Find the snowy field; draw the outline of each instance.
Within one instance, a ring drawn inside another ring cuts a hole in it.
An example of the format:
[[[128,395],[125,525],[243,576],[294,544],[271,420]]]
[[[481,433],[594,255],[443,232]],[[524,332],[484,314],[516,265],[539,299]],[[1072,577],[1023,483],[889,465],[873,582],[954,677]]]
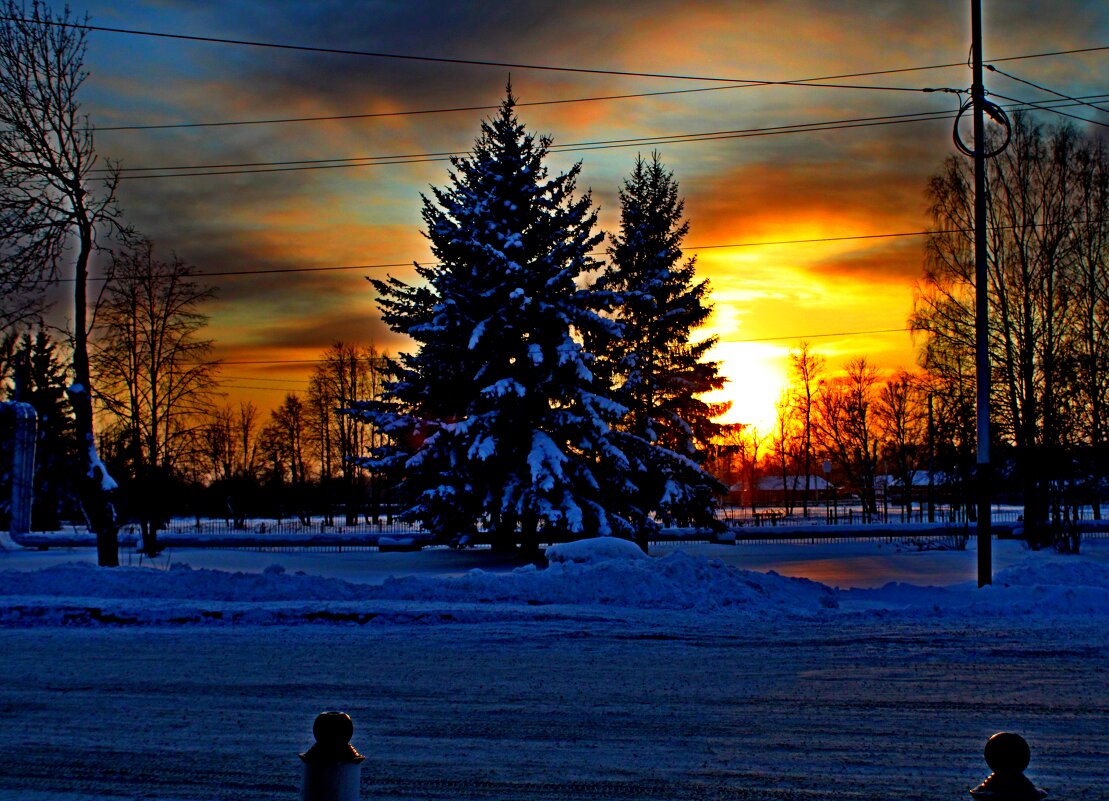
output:
[[[489,552],[294,554],[185,550],[117,570],[96,570],[91,550],[0,553],[0,799],[59,801],[126,799],[295,799],[313,717],[323,709],[343,709],[355,718],[355,744],[364,755],[362,799],[655,799],[669,801],[700,799],[958,799],[989,773],[980,755],[986,737],[1002,728],[1021,732],[1033,746],[1030,776],[1057,800],[1109,800],[1109,541],[1088,541],[1080,558],[1028,552],[1015,542],[996,543],[996,584],[980,591],[973,584],[975,554],[879,543],[681,546],[637,558],[606,543],[564,547],[547,566],[507,562]]]

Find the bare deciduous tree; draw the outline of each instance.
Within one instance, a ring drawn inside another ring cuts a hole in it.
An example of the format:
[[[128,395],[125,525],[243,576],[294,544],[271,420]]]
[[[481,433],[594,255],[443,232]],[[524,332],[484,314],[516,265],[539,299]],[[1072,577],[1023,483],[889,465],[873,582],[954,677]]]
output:
[[[303,401],[296,395],[291,393],[286,395],[281,405],[272,411],[270,421],[262,431],[262,446],[273,466],[274,477],[283,484],[287,474],[291,489],[290,498],[301,522],[307,526],[310,522],[308,511],[303,502],[309,475],[309,469],[306,456],[306,444],[308,437],[308,413]]]
[[[1104,463],[1103,408],[1109,394],[1109,308],[1106,247],[1109,222],[1106,218],[1106,158],[1103,146],[1068,126],[1045,129],[1018,115],[1009,149],[989,163],[989,343],[992,368],[991,401],[995,454],[1010,458],[1023,495],[1025,534],[1034,545],[1058,544],[1075,480],[1075,459],[1082,453],[1094,454],[1081,468],[1095,509]],[[918,288],[912,326],[926,334],[922,362],[934,379],[933,386],[949,398],[973,397],[974,326],[974,255],[970,234],[970,169],[965,160],[951,159],[927,189],[935,233],[929,239],[924,274]]]
[[[808,518],[811,493],[811,480],[814,461],[813,438],[813,422],[814,406],[820,386],[820,380],[825,368],[825,358],[811,350],[809,343],[802,341],[798,350],[790,352],[790,358],[793,374],[794,407],[800,429],[800,468],[804,476],[802,500],[803,514]]]
[[[1089,464],[1093,488],[1090,498],[1095,519],[1101,519],[1101,505],[1097,486],[1106,471],[1106,451],[1109,438],[1106,421],[1109,410],[1109,257],[1109,154],[1104,141],[1099,139],[1080,148],[1076,155],[1077,169],[1076,193],[1078,198],[1074,235],[1074,250],[1077,277],[1074,288],[1077,323],[1074,340],[1074,357],[1076,361],[1080,402],[1078,408],[1082,431],[1087,438],[1092,454]]]
[[[353,403],[378,399],[382,386],[380,363],[382,357],[373,346],[367,347],[337,341],[325,352],[321,363],[315,370],[310,380],[308,395],[314,443],[321,463],[321,484],[326,499],[327,493],[326,483],[337,473],[341,481],[346,521],[349,526],[356,522],[361,499],[360,494],[363,470],[354,460],[367,454],[374,428],[355,416],[339,413]]]
[[[211,341],[200,337],[208,318],[200,309],[215,295],[212,288],[198,281],[194,268],[175,257],[168,263],[154,258],[152,244],[143,238],[114,256],[113,279],[106,290],[98,315],[92,364],[99,382],[97,399],[119,423],[129,443],[128,454],[136,487],[135,494],[145,550],[154,553],[161,514],[153,505],[141,501],[156,493],[184,461],[195,457],[197,432],[214,399],[213,376],[219,365],[209,360]]]
[[[793,515],[797,486],[797,470],[800,463],[798,456],[800,433],[796,423],[797,408],[794,403],[794,396],[787,390],[783,390],[775,406],[776,412],[773,435],[770,440],[771,453],[775,462],[775,471],[781,482],[783,511],[786,516]]]
[[[816,423],[822,447],[845,472],[851,485],[858,490],[865,518],[869,519],[877,514],[876,478],[879,446],[878,432],[874,414],[879,377],[878,372],[863,356],[849,362],[846,367],[846,375],[834,378],[825,383],[818,400]]]
[[[888,468],[902,487],[902,517],[906,522],[911,520],[912,491],[915,475],[919,468],[926,435],[926,412],[925,397],[918,377],[899,369],[879,390],[875,409],[882,434],[882,448]]]
[[[258,479],[259,433],[257,429],[258,409],[253,403],[240,401],[237,410],[228,405],[215,408],[210,414],[209,421],[201,431],[203,454],[211,482],[225,492],[223,503],[236,529],[244,526],[251,497],[256,493]]]
[[[90,326],[87,298],[89,269],[98,234],[118,225],[119,213],[115,205],[116,174],[110,169],[99,173],[92,128],[76,97],[87,74],[83,65],[86,46],[84,30],[71,26],[68,7],[57,16],[43,1],[34,0],[29,4],[9,0],[3,3],[0,24],[0,297],[12,299],[14,314],[24,315],[36,304],[42,287],[67,272],[73,277],[73,383],[69,390],[81,447],[84,484],[81,497],[90,526],[97,536],[99,565],[118,566],[117,525],[109,496],[115,485],[99,460],[95,445],[88,345]]]

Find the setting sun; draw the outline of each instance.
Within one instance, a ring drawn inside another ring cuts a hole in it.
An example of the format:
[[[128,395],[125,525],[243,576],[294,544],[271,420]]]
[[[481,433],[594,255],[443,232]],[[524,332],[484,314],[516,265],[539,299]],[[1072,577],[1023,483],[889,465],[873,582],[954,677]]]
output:
[[[787,385],[788,353],[782,346],[768,343],[753,343],[721,341],[711,353],[711,357],[720,361],[722,374],[729,380],[724,388],[705,397],[712,402],[729,402],[731,406],[720,421],[728,423],[739,423],[754,427],[761,433],[771,432],[776,415],[775,403]]]

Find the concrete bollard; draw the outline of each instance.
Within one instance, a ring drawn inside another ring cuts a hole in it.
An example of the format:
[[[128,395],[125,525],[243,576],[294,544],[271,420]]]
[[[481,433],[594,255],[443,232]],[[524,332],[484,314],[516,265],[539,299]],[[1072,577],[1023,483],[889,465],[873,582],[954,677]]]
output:
[[[975,789],[969,791],[974,798],[983,801],[1038,801],[1048,795],[1045,791],[1036,787],[1023,773],[1030,761],[1030,749],[1024,738],[1017,734],[1009,732],[999,732],[988,739],[984,751],[984,755],[987,763],[993,773]]]
[[[300,754],[304,767],[301,801],[359,801],[361,764],[364,759],[350,743],[353,732],[353,722],[346,713],[327,711],[317,716],[313,726],[313,732],[316,742],[307,752]]]

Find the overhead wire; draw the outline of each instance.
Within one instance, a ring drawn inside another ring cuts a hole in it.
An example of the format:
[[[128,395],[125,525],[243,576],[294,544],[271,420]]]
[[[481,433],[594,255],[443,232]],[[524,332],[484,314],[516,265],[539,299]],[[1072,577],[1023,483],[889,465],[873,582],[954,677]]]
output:
[[[442,108],[298,117],[286,117],[252,120],[234,120],[153,124],[135,124],[95,127],[96,132],[156,130],[164,129],[218,127],[333,121],[447,113],[496,110],[499,106],[481,105]],[[718,86],[599,96],[538,101],[518,102],[517,106],[526,107],[630,99],[646,97],[695,93],[756,87],[766,85],[762,83],[740,83],[733,86]],[[797,79],[787,82],[791,85],[830,80],[878,76],[959,67],[962,63],[946,63],[911,67],[895,68]],[[994,59],[995,63],[1105,50],[1109,47],[1093,47],[1080,49],[1021,55]],[[920,91],[948,91],[944,89],[926,88]]]
[[[740,344],[792,340],[804,340],[822,338],[855,336],[907,332],[913,330],[907,326],[898,328],[878,329],[871,330],[836,332],[801,335],[791,335],[743,339],[720,339],[719,343]]]
[[[727,243],[683,246],[683,251],[760,247],[898,238],[961,233],[966,234],[972,233],[972,229],[951,228],[903,232],[890,232],[782,240]],[[371,264],[307,267],[267,268],[252,270],[205,271],[192,273],[191,278],[206,278],[298,273],[330,272],[399,268],[412,267],[418,260]],[[1028,228],[1051,227],[1063,223],[1029,223]],[[76,279],[70,278],[60,278],[39,283],[70,283]],[[991,230],[1013,230],[1015,225],[991,226]],[[439,267],[441,262],[419,263],[422,267]],[[1084,224],[1100,224],[1106,220],[1090,220]],[[605,256],[605,252],[593,252],[590,256]],[[107,280],[103,277],[91,277],[92,281]]]
[[[218,389],[234,389],[256,391],[276,391],[280,392],[293,393],[305,391],[305,387],[282,387],[260,386],[251,386],[230,384],[222,383],[217,380],[216,384]]]
[[[289,172],[443,162],[464,155],[469,151],[458,150],[410,154],[207,164],[131,167],[118,170],[119,180],[132,180],[218,176],[281,172]],[[840,130],[947,120],[955,118],[957,111],[923,111],[904,114],[851,118],[755,128],[695,133],[684,133],[552,145],[551,153],[581,152],[642,146],[672,144]],[[1080,101],[1076,99],[1065,101],[1049,101],[1039,104],[1014,99],[1010,110],[1020,110],[1020,105],[1048,110],[1071,107]],[[1108,95],[1093,95],[1094,100]],[[99,169],[103,174],[110,170]]]
[[[801,340],[908,332],[914,330],[908,327],[830,332],[810,334],[791,334],[757,338],[735,339],[718,339],[719,343],[736,344],[756,343],[774,341]],[[233,365],[310,365],[326,363],[329,359],[323,358],[314,359],[274,359],[217,361],[206,363],[214,366]],[[247,380],[280,382],[297,379],[276,379],[254,378],[243,376],[227,376],[233,380]]]
[[[989,70],[1015,81],[1061,98],[1073,101],[1078,104],[1086,106],[1100,112],[1109,113],[1109,109],[1057,91],[1028,80],[1021,78],[1010,73],[999,69],[992,65],[988,64],[983,66]]]
[[[98,133],[108,131],[126,131],[238,126],[349,120],[388,117],[428,115],[433,114],[497,110],[498,105],[479,105],[429,109],[318,116],[275,118],[269,119],[134,125],[98,126],[92,129]],[[525,102],[516,102],[517,107],[526,107],[591,102],[704,92],[746,87],[749,83],[733,86],[719,86],[614,95]]]
[[[707,140],[730,137],[742,134],[768,133],[798,129],[802,131],[813,128],[824,130],[826,126],[837,126],[863,122],[871,122],[921,117],[943,119],[951,116],[949,111],[935,111],[853,118],[752,128],[692,133],[662,134],[654,136],[555,144],[550,147],[551,152],[571,151],[582,148],[621,144],[648,144],[664,140],[676,142],[680,140]],[[216,170],[270,166],[292,166],[371,161],[389,161],[403,159],[441,160],[452,157],[464,155],[470,151],[456,150],[409,154],[272,161],[238,162],[120,168],[119,172],[126,173],[197,170]],[[115,171],[107,168],[98,168],[91,172],[103,173]]]
[[[257,377],[241,375],[231,375],[223,374],[220,379],[235,380],[242,380],[263,382],[272,383],[287,383],[292,379],[286,378],[275,378]]]
[[[818,88],[857,89],[918,92],[925,91],[923,87],[862,86],[810,82],[806,80],[773,80],[649,72],[521,63],[489,60],[408,54],[291,44],[287,43],[205,36],[127,28],[92,25],[85,23],[35,20],[0,14],[0,20],[40,24],[96,32],[130,35],[166,39],[323,54],[501,68],[611,76],[734,83],[771,86],[810,86]],[[818,80],[834,80],[836,76]]]
[[[481,111],[495,111],[500,105],[478,105],[441,108],[350,114],[276,118],[269,119],[136,125],[96,126],[89,129],[99,133],[104,132],[238,126],[349,120]],[[515,105],[519,107],[531,107],[642,98],[758,87],[764,84],[754,83],[670,90],[536,101],[518,101]],[[907,70],[890,70],[857,74],[862,75],[888,74]],[[939,67],[933,66],[907,69],[934,69]],[[819,77],[807,80],[821,80]],[[944,91],[942,88],[931,91]]]
[[[1046,111],[1071,119],[1083,122],[1092,125],[1109,128],[1109,123],[1105,123],[1077,115],[1064,112],[1059,110],[1060,106],[1052,106],[1047,103],[1051,101],[1040,103],[1015,98],[1001,94],[995,91],[991,91],[990,95],[1006,100],[1010,102],[1030,107],[1028,110],[1037,110]]]

